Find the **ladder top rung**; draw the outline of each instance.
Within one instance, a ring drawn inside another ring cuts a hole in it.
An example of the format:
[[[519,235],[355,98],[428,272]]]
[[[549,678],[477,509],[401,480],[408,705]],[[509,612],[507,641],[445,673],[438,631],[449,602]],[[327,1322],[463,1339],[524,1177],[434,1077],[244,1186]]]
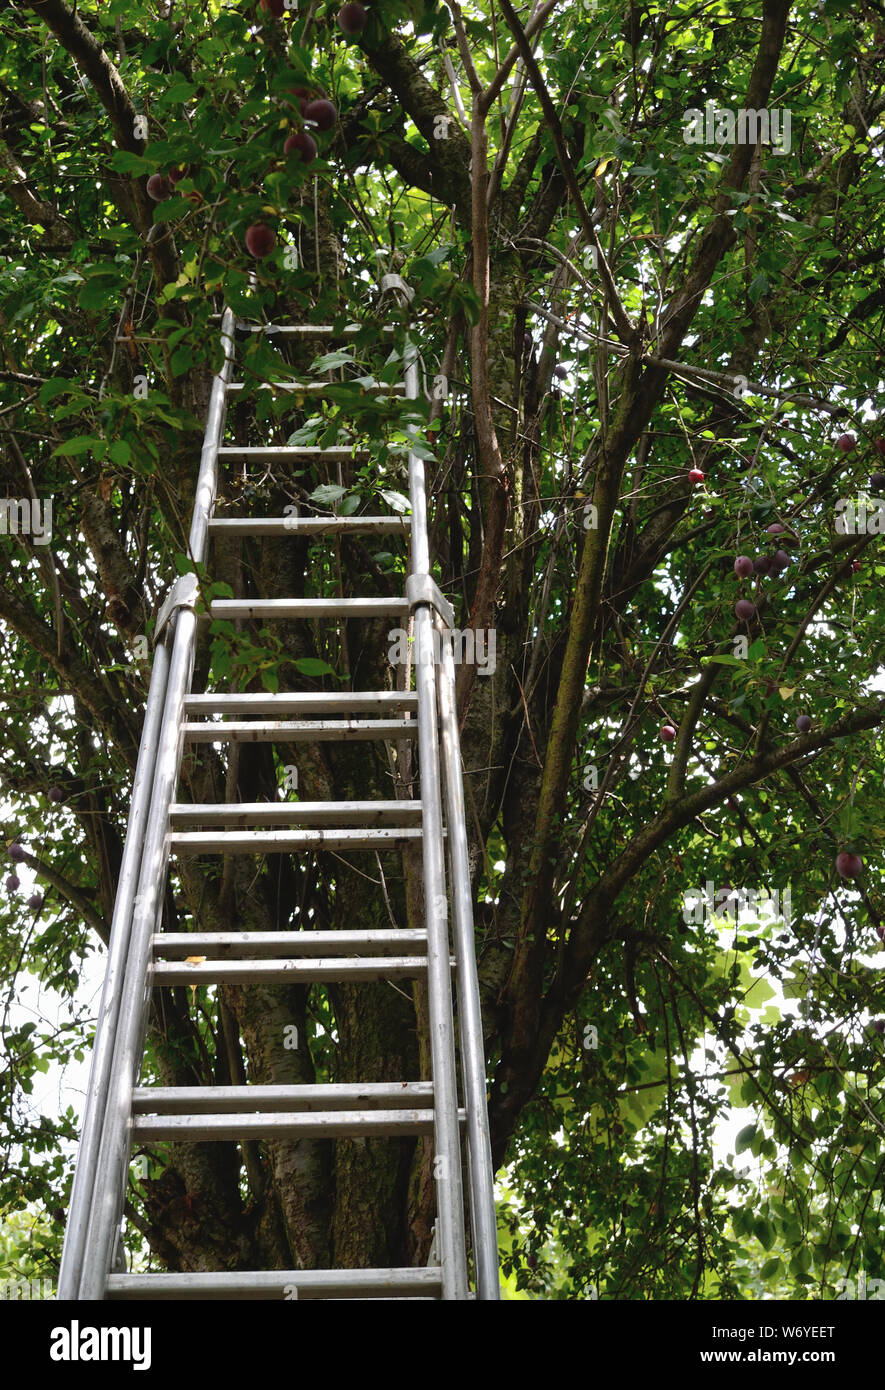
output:
[[[333,325],[293,324],[282,325],[268,324],[251,324],[244,322],[237,322],[234,327],[240,331],[246,331],[257,334],[262,332],[271,338],[284,337],[342,337],[355,336],[367,328],[384,333],[394,333],[394,325],[384,325],[379,328],[373,324],[349,324],[337,330]]]
[[[343,532],[374,534],[407,534],[410,528],[411,515],[305,517],[295,516],[273,517],[222,517],[209,519],[209,531],[234,535],[282,535],[291,534],[320,535],[328,533]]]
[[[223,460],[263,463],[278,460],[304,461],[317,459],[335,463],[342,463],[352,461],[366,461],[371,457],[369,449],[346,447],[334,447],[324,448],[307,446],[219,446],[218,457]]]
[[[284,381],[274,382],[262,381],[255,384],[255,388],[261,390],[276,390],[308,395],[321,395],[328,392],[329,388],[353,386],[357,386],[366,394],[388,394],[402,395],[405,389],[403,382],[386,383],[375,381],[370,385],[354,380],[346,380],[334,381]],[[226,388],[228,392],[241,392],[247,389],[249,384],[242,381],[229,382]]]

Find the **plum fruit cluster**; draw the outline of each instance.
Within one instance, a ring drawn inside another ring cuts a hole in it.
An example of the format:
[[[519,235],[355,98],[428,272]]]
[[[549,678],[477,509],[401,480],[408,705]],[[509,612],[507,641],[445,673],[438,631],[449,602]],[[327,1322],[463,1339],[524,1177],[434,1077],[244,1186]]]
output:
[[[322,93],[312,88],[292,87],[289,96],[289,105],[299,111],[301,126],[287,136],[283,145],[283,155],[307,165],[315,159],[320,151],[313,132],[325,134],[333,130],[338,120],[337,107]],[[255,259],[263,259],[274,250],[277,240],[275,231],[264,221],[259,221],[246,228],[243,238],[245,249]],[[191,171],[180,166],[164,172],[157,171],[149,176],[146,183],[147,194],[153,201],[162,202],[172,196],[176,184]],[[338,11],[337,22],[342,32],[349,37],[362,33],[368,18],[368,12],[362,3],[347,3]],[[276,19],[281,18],[287,9],[284,0],[259,0],[259,11]],[[190,195],[194,202],[199,201],[199,193]]]
[[[12,841],[7,848],[8,857],[14,865],[21,863],[26,859],[26,851],[20,842]],[[21,886],[21,881],[14,869],[7,877],[5,881],[7,892],[11,895],[17,894]],[[37,912],[42,908],[44,900],[42,894],[35,892],[28,899],[28,906],[32,911]]]

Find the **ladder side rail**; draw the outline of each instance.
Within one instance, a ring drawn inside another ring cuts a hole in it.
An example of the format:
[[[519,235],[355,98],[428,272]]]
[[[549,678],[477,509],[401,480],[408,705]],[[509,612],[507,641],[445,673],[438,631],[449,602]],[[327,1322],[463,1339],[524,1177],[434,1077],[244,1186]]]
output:
[[[96,1165],[94,1195],[85,1236],[79,1298],[86,1300],[103,1299],[124,1200],[129,1159],[132,1091],[140,1066],[149,999],[148,974],[152,937],[161,919],[168,854],[168,813],[176,791],[184,733],[182,716],[185,697],[189,691],[195,654],[196,616],[193,607],[181,607],[171,614],[171,653],[142,853],[125,972],[120,995],[114,1053]],[[217,455],[224,428],[226,392],[233,361],[233,313],[226,309],[222,324],[223,364],[212,385],[189,540],[192,561],[203,563],[208,541],[208,523],[217,488]]]
[[[131,798],[129,815],[110,932],[107,959],[85,1103],[59,1275],[57,1298],[78,1300],[87,1229],[95,1193],[96,1170],[105,1108],[115,1059],[120,999],[130,943],[136,885],[139,875],[169,669],[170,651],[166,641],[156,647]]]
[[[415,607],[416,677],[419,709],[418,724],[421,799],[423,807],[423,858],[427,940],[427,981],[434,1096],[434,1170],[436,1181],[439,1249],[443,1300],[467,1299],[467,1270],[457,1093],[454,1022],[448,934],[448,917],[445,881],[433,624],[429,603],[420,603]],[[424,463],[410,449],[408,459],[410,497],[412,511],[410,572],[415,575],[430,575]],[[415,399],[418,394],[417,351],[408,343],[405,360],[406,399]]]
[[[487,1103],[487,1085],[481,1008],[475,949],[475,939],[460,744],[455,697],[455,676],[451,634],[446,631],[441,618],[436,618],[442,658],[438,671],[441,740],[446,790],[446,813],[453,919],[453,948],[457,965],[456,980],[462,1080],[467,1116],[468,1165],[477,1297],[481,1300],[499,1300],[500,1292],[494,1181]]]

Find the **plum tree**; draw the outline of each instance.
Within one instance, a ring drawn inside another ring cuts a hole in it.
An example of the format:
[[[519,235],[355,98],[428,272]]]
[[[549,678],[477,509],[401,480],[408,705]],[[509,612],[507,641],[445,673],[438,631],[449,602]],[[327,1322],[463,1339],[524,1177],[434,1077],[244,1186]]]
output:
[[[881,125],[881,79],[843,87],[846,73],[881,74],[882,41],[846,7],[771,0],[716,27],[712,87],[708,44],[685,3],[656,16],[640,5],[642,37],[625,43],[616,0],[538,10],[532,76],[508,121],[475,94],[472,141],[459,115],[472,81],[491,82],[511,46],[494,7],[380,6],[349,0],[279,18],[280,2],[175,6],[164,38],[149,0],[79,6],[23,4],[0,30],[3,344],[0,453],[18,490],[12,436],[67,527],[55,566],[16,540],[0,580],[7,827],[45,867],[44,915],[59,914],[45,946],[21,894],[7,899],[6,954],[39,975],[99,943],[109,926],[149,672],[129,655],[180,550],[197,480],[199,431],[217,365],[217,313],[226,303],[243,323],[361,324],[356,348],[241,336],[244,369],[225,440],[244,449],[305,439],[271,470],[220,459],[220,496],[246,517],[339,481],[368,515],[375,485],[402,489],[401,425],[426,442],[432,566],[461,623],[497,632],[497,671],[457,670],[494,1162],[504,1165],[515,1234],[502,1254],[532,1296],[586,1287],[623,1299],[792,1294],[791,1256],[876,1219],[861,1164],[822,1190],[846,1150],[879,1138],[833,1071],[814,1145],[790,1144],[790,1172],[778,1172],[796,1106],[778,1079],[796,1068],[796,1033],[744,1018],[733,1058],[728,1009],[744,991],[713,931],[679,936],[683,893],[704,878],[791,886],[799,921],[822,915],[823,945],[849,918],[859,953],[873,944],[874,836],[885,811],[882,777],[858,778],[858,820],[844,820],[856,769],[881,763],[884,694],[871,679],[885,636],[870,539],[861,576],[833,522],[833,499],[885,466],[869,407],[881,385],[882,168],[874,140],[842,142],[843,119]],[[143,1229],[160,1264],[190,1270],[426,1264],[433,1216],[433,1156],[423,1142],[296,1140],[284,1135],[253,1145],[158,1146],[155,1183],[133,1185],[125,1240],[138,1261]],[[418,1076],[422,990],[282,985],[178,993],[151,1014],[146,1074],[303,1081]],[[164,914],[183,932],[421,925],[419,885],[397,853],[365,877],[359,860],[289,855],[175,862]],[[390,677],[385,626],[287,621],[282,642],[248,619],[228,642],[202,631],[193,689],[316,689],[309,667],[331,666],[321,688],[374,688]],[[393,536],[384,562],[362,543],[213,536],[206,576],[240,594],[401,593],[408,537]],[[732,143],[721,164],[679,139],[677,111],[708,95],[779,102],[806,77],[815,118],[788,156]],[[722,1063],[777,1151],[726,1190],[708,1160],[723,1104],[714,1075],[694,1077],[694,1125],[683,1067],[714,1022]],[[282,751],[259,744],[187,753],[188,798],[274,802]],[[351,800],[390,793],[387,744],[331,748],[320,738],[299,751],[300,796]],[[855,1022],[885,1016],[867,977],[809,976],[815,1033],[841,1041]],[[446,398],[409,422],[357,382],[394,380],[406,333],[448,384]],[[310,354],[335,350],[341,365],[314,438],[308,402],[258,383],[302,376]],[[191,213],[148,237],[153,173],[203,195]],[[774,1229],[776,1277],[747,1268],[736,1219],[750,1207]],[[594,177],[601,111],[626,112],[648,179],[619,141],[613,164]],[[769,411],[709,385],[710,367],[736,367],[784,393]],[[417,289],[388,343],[374,286],[384,270],[406,273]],[[749,968],[788,972],[803,944],[772,932]],[[370,451],[368,468],[305,457],[323,438]],[[126,303],[152,390],[132,407],[133,364]],[[768,1201],[786,1182],[803,1210],[800,1233]],[[606,1045],[575,1060],[571,1041],[589,1016]],[[861,879],[832,878],[842,848],[865,854]],[[149,145],[132,139],[131,109],[150,109]],[[606,770],[591,801],[585,774],[587,749]],[[292,274],[282,247],[297,224],[300,256]],[[583,254],[592,221],[606,265]],[[299,1052],[287,1051],[281,1018],[297,1025]],[[834,382],[840,418],[816,407]],[[743,622],[727,609],[742,597],[758,615]],[[118,45],[106,10],[127,10]],[[7,1069],[27,1080],[30,1046]],[[813,702],[812,740],[794,721]],[[838,57],[827,72],[815,56],[832,42]],[[525,1239],[539,1258],[526,1285]],[[660,1207],[651,1220],[637,1171]],[[48,1174],[55,1207],[67,1175]],[[607,1142],[625,1162],[598,1162]],[[853,454],[834,444],[850,428]]]

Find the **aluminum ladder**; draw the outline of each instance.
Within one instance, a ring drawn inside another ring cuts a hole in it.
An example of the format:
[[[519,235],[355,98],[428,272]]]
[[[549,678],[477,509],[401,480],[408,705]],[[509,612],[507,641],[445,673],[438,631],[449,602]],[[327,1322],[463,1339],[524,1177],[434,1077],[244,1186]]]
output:
[[[452,611],[431,577],[423,461],[409,449],[410,569],[404,598],[218,600],[209,604],[210,617],[414,616],[414,692],[192,694],[198,595],[196,573],[180,576],[158,616],[152,670],[115,905],[58,1287],[59,1299],[318,1298],[496,1299],[500,1297],[492,1167],[451,643]],[[149,1141],[427,1134],[434,1135],[437,1221],[429,1267],[126,1274],[120,1236],[132,1144]],[[294,982],[412,977],[427,980],[431,1078],[411,1083],[161,1088],[138,1086],[151,990],[160,987],[250,980]],[[162,909],[170,856],[185,853],[309,853],[315,850],[395,850],[421,840],[426,911],[424,930],[228,933],[162,932]],[[352,738],[404,739],[418,737],[421,801],[175,805],[183,744],[194,740]],[[401,532],[402,516],[213,518],[219,462],[246,454],[263,463],[304,451],[224,447],[227,400],[244,385],[232,379],[236,335],[259,331],[225,310],[220,319],[224,362],[212,385],[188,545],[195,567],[205,562],[212,532],[258,535]],[[290,325],[273,329],[279,337],[328,339],[359,331],[359,324],[337,335],[329,325]],[[401,395],[414,400],[419,392],[418,353],[407,337]],[[247,715],[246,722],[198,723],[205,714]],[[324,384],[291,381],[281,388],[316,394]],[[474,1289],[470,1289],[466,1208],[472,1235]],[[341,459],[342,450],[311,449],[311,457]],[[244,811],[259,829],[237,829]],[[196,951],[206,958],[197,966],[183,961]],[[453,974],[459,1028],[454,1027]]]

